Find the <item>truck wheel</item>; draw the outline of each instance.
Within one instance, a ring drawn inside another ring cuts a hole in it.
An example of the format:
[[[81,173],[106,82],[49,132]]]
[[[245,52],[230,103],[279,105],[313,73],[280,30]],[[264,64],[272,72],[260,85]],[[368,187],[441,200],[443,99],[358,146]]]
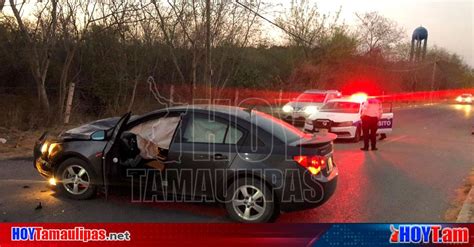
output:
[[[262,223],[274,220],[279,212],[275,212],[276,206],[271,192],[264,182],[250,177],[242,178],[235,181],[228,187],[225,207],[231,219],[245,223]]]
[[[97,177],[94,172],[92,168],[88,163],[81,159],[77,158],[70,158],[61,163],[58,168],[56,173],[56,177],[58,180],[58,188],[60,193],[69,197],[73,199],[80,200],[88,199],[92,197],[96,194],[97,188]]]

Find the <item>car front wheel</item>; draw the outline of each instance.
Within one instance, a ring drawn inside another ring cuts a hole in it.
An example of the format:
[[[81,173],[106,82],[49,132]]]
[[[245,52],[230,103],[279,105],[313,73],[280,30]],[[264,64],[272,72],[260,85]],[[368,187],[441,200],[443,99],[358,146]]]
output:
[[[355,143],[358,143],[360,141],[361,137],[361,127],[359,126],[357,126],[355,133],[355,135],[353,139],[351,140]]]
[[[88,163],[83,160],[76,158],[70,158],[61,163],[57,171],[56,176],[58,180],[58,188],[61,193],[73,199],[79,200],[88,199],[94,196],[97,188],[96,183],[97,179],[95,174],[92,168]]]
[[[268,222],[276,218],[277,214],[274,199],[269,188],[263,182],[263,181],[248,177],[236,180],[228,189],[227,192],[226,209],[231,219],[246,223],[259,223]]]

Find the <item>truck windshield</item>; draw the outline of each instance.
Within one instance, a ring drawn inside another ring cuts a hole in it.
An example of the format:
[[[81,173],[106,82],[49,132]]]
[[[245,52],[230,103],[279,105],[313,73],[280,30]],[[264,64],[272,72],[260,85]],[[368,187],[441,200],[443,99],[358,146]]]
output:
[[[322,93],[302,93],[297,97],[295,101],[298,102],[310,102],[319,103],[323,103],[326,97],[326,94]]]
[[[358,113],[360,108],[360,103],[352,102],[328,102],[320,108],[320,112],[326,112],[345,113]]]

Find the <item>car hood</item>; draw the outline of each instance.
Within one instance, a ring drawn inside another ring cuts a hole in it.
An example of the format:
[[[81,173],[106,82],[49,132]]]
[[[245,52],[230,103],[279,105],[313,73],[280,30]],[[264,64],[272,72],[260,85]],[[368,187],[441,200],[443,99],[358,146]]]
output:
[[[90,139],[91,134],[99,130],[107,130],[113,128],[117,123],[120,118],[118,117],[111,117],[113,118],[109,118],[97,120],[63,132],[59,137],[65,139],[83,139],[87,140]]]
[[[312,120],[321,119],[328,119],[336,122],[351,121],[356,121],[361,118],[360,117],[359,113],[344,113],[326,112],[318,112],[314,114],[313,114],[308,117],[308,119]]]
[[[292,101],[288,103],[288,104],[296,110],[302,110],[304,107],[309,106],[315,106],[319,108],[324,104],[321,102],[302,102]]]

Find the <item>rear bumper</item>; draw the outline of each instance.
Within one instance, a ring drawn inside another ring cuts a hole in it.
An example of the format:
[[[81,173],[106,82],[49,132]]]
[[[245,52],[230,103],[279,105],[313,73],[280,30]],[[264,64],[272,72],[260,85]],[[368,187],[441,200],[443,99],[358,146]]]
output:
[[[306,189],[304,186],[303,189],[307,192],[300,192],[304,194],[303,195],[302,200],[298,200],[300,195],[296,195],[292,200],[286,201],[284,195],[280,200],[280,210],[286,212],[296,211],[301,210],[309,209],[317,207],[323,204],[331,198],[336,190],[337,186],[338,178],[338,168],[334,167],[329,176],[316,176],[312,178],[305,177]],[[284,186],[288,189],[284,189],[283,194],[291,194],[291,191],[286,191],[292,186]]]

